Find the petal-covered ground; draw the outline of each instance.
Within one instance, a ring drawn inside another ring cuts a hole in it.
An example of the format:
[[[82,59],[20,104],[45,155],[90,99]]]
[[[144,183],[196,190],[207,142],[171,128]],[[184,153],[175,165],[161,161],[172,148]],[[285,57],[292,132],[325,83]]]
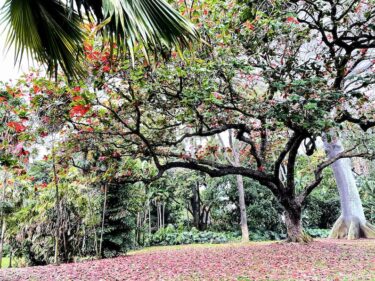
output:
[[[4,281],[25,280],[57,280],[61,281],[70,280],[100,281],[119,280],[222,280],[240,280],[244,281],[257,280],[353,280],[375,280],[375,240],[343,241],[325,239],[316,241],[308,245],[275,243],[257,243],[217,245],[199,245],[153,248],[132,253],[126,256],[110,259],[99,260],[55,266],[51,265],[47,266],[0,270],[0,280]]]

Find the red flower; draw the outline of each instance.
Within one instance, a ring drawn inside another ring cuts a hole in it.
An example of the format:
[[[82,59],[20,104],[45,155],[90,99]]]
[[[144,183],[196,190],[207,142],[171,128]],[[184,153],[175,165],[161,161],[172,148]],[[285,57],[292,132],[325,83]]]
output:
[[[93,49],[92,45],[86,44],[84,44],[84,48],[86,51],[90,51],[90,53]]]
[[[18,155],[19,156],[27,156],[31,153],[30,152],[24,149],[21,149],[21,150]]]
[[[33,89],[33,90],[36,95],[39,91],[40,93],[40,89],[41,90],[39,86],[35,85],[34,84]]]
[[[223,98],[221,94],[217,92],[214,92],[213,94],[215,98],[219,100],[223,99]]]
[[[253,24],[252,24],[248,21],[247,20],[244,24],[244,26],[251,30],[255,30],[253,29],[255,28]]]
[[[13,122],[8,122],[7,125],[8,127],[13,129],[18,133],[22,132],[26,130],[26,127],[20,123],[19,122],[15,122],[11,121]]]
[[[264,172],[265,171],[265,167],[263,166],[259,166],[258,169],[259,172]]]
[[[91,106],[89,105],[75,105],[70,111],[70,117],[81,117],[83,116],[90,110]]]
[[[48,133],[44,131],[39,134],[42,138],[43,138],[49,135],[48,134]]]
[[[71,99],[74,101],[81,101],[84,99],[80,96],[76,96]]]
[[[295,24],[299,24],[299,21],[294,17],[288,17],[286,20],[286,22]]]
[[[109,72],[111,68],[107,65],[106,64],[103,68],[104,73],[105,72]]]
[[[99,159],[99,161],[104,161],[108,158],[105,156],[100,156]]]

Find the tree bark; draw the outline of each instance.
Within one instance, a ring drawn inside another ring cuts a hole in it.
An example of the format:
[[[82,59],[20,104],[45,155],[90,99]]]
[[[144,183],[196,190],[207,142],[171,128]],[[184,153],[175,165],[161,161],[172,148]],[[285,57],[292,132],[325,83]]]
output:
[[[341,159],[332,164],[332,166],[340,197],[341,211],[341,215],[335,223],[332,229],[329,237],[337,239],[348,238],[346,239],[370,238],[375,238],[375,227],[368,223],[366,220],[363,209],[362,204],[351,167],[351,163],[350,159]],[[324,143],[326,151],[329,158],[333,158],[344,150],[343,146],[339,138],[335,138],[329,143],[325,138]]]
[[[5,215],[1,209],[0,216],[0,236],[0,268],[2,268],[3,250],[4,239],[5,229]],[[7,175],[4,171],[4,177],[2,193],[1,201],[5,202],[4,201],[5,199],[5,193],[7,185]]]
[[[199,184],[197,181],[196,185],[193,185],[192,192],[193,194],[191,199],[191,203],[193,219],[193,225],[199,230],[201,230],[200,217],[201,208],[200,203]]]
[[[104,228],[105,222],[105,218],[107,203],[107,185],[105,185],[104,188],[104,198],[102,212],[102,217],[101,232],[99,248],[99,253],[102,258],[103,256],[102,248],[103,242]]]
[[[285,213],[285,222],[287,229],[287,236],[288,234],[287,240],[288,242],[305,243],[312,241],[312,238],[304,232],[302,225],[302,208],[299,206],[295,204],[291,205],[287,204],[289,205],[284,205]]]
[[[1,232],[0,236],[1,234],[0,241],[0,268],[2,268],[3,251],[4,239],[5,237],[6,223],[4,216],[3,215],[2,222]]]
[[[12,268],[13,256],[13,250],[11,246],[9,254],[9,268]]]
[[[239,196],[240,216],[240,222],[242,238],[241,239],[242,242],[248,242],[249,240],[249,234],[247,221],[247,217],[245,200],[244,187],[243,182],[243,178],[240,174],[236,176],[237,182],[237,187]]]

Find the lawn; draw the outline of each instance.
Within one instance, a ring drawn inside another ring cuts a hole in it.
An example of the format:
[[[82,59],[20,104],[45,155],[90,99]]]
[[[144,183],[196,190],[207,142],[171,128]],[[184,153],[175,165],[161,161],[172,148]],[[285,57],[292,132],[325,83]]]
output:
[[[14,269],[4,269],[0,271],[0,280],[8,281],[19,280],[96,280],[182,280],[239,280],[243,281],[258,280],[360,280],[375,280],[375,240],[363,240],[353,241],[324,239],[316,241],[307,245],[278,243],[260,243],[213,245],[195,245],[164,247],[155,247],[139,251],[132,252],[125,256],[116,258],[68,264]]]

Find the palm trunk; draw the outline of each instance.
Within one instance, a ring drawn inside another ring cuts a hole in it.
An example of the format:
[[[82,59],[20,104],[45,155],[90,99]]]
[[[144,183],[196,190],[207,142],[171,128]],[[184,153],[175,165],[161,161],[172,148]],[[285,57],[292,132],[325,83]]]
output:
[[[333,163],[332,166],[340,197],[341,211],[341,215],[335,223],[330,234],[330,238],[334,238],[338,239],[345,238],[349,239],[368,238],[375,238],[375,227],[369,224],[366,220],[363,209],[362,204],[351,167],[351,163],[350,159],[340,159]],[[324,142],[326,151],[329,158],[333,158],[344,150],[342,143],[338,138],[334,138],[330,144],[326,139]]]

